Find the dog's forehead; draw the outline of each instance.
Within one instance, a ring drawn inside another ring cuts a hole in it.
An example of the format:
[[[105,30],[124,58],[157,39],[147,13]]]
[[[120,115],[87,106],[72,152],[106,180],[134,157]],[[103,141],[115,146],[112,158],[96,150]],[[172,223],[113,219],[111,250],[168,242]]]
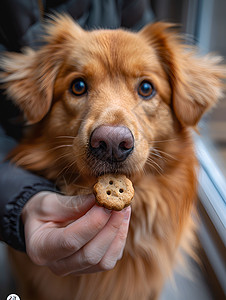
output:
[[[142,36],[137,33],[128,32],[123,30],[96,30],[91,32],[87,32],[83,40],[76,44],[73,50],[71,58],[74,62],[73,64],[81,71],[88,71],[94,69],[111,71],[112,73],[120,71],[124,73],[134,74],[140,71],[147,70],[154,70],[159,68],[159,62],[155,50]]]

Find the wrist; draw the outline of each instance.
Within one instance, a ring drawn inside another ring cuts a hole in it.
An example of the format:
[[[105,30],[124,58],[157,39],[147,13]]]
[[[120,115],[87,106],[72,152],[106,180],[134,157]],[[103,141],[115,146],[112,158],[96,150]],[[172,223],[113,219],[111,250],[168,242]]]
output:
[[[2,240],[15,249],[26,253],[25,239],[24,234],[24,223],[26,219],[28,214],[27,210],[28,206],[27,206],[31,198],[39,193],[35,188],[31,187],[25,187],[23,191],[15,197],[6,205],[4,214],[2,220],[0,220],[1,224],[2,236]],[[53,188],[49,190],[53,190]]]

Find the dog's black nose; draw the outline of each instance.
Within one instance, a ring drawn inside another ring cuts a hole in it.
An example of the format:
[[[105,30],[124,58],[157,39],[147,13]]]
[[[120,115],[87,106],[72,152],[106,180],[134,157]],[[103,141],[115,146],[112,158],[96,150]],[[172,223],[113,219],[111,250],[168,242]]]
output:
[[[131,132],[127,127],[121,126],[100,126],[93,131],[90,138],[90,148],[91,154],[101,160],[110,162],[111,163],[124,161],[133,150],[134,146],[134,138]]]

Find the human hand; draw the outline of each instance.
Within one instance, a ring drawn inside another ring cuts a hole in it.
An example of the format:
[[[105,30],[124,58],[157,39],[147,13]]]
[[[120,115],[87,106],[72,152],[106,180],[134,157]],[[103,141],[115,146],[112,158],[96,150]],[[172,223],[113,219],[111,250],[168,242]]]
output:
[[[70,274],[80,274],[97,272],[112,269],[116,263],[122,256],[127,236],[131,211],[130,206],[119,212],[111,211],[95,205],[95,199],[93,195],[75,196],[64,196],[56,193],[48,192],[40,192],[31,198],[24,207],[22,213],[22,219],[24,223],[26,250],[28,255],[33,262],[38,265],[47,266],[56,274],[62,276]]]

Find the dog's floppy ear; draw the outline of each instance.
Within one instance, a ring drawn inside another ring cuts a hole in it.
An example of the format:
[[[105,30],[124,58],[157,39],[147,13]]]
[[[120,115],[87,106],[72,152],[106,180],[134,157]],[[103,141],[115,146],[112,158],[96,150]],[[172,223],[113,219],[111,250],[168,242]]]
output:
[[[172,105],[173,109],[178,120],[185,126],[195,126],[200,119],[203,113],[215,104],[218,98],[222,96],[222,79],[226,77],[225,67],[219,65],[221,58],[208,55],[199,58],[195,49],[184,45],[180,37],[175,30],[173,30],[174,25],[159,22],[151,25],[147,25],[141,32],[148,42],[155,50],[169,78],[173,90]]]
[[[43,51],[34,52],[32,49],[27,49],[23,54],[19,53],[7,53],[1,59],[1,65],[5,72],[0,74],[0,81],[5,89],[7,94],[24,113],[29,124],[35,123],[41,120],[45,116],[49,109],[51,104],[54,80],[57,73],[58,64],[53,61],[48,61],[49,55]]]
[[[25,49],[23,53],[5,53],[1,58],[1,68],[5,72],[1,72],[0,76],[0,80],[8,95],[20,108],[24,112],[25,116],[30,124],[40,121],[47,113],[50,108],[52,100],[54,83],[59,69],[63,61],[67,55],[67,43],[79,36],[82,30],[79,26],[75,24],[71,18],[67,16],[56,16],[46,27],[46,31],[47,33],[45,39],[47,44],[37,51],[34,51],[30,49]]]

